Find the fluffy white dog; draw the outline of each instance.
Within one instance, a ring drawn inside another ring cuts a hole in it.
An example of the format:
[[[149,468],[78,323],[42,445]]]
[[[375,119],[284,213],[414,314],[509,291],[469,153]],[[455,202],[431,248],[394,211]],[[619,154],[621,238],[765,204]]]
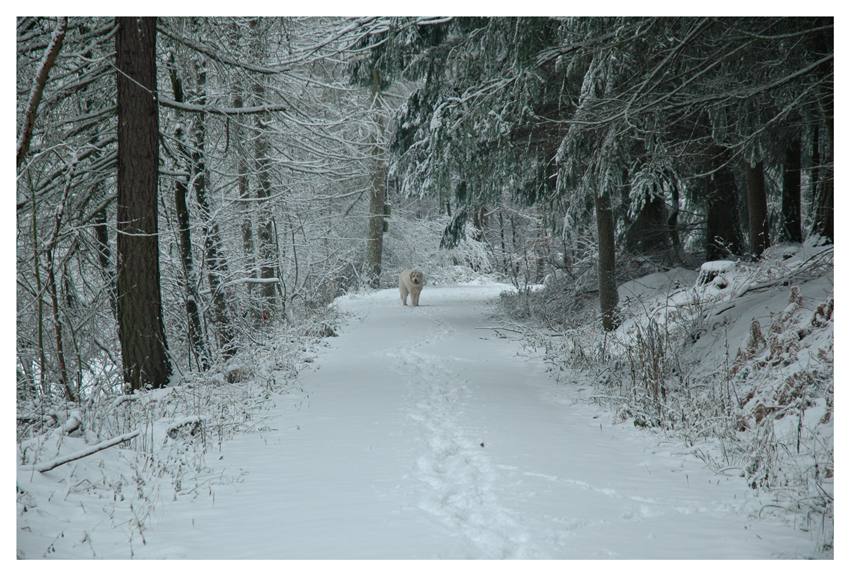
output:
[[[401,273],[399,279],[399,289],[400,295],[403,305],[407,306],[407,296],[410,295],[411,299],[411,306],[415,307],[419,305],[419,297],[424,284],[424,277],[423,273],[420,269],[416,268],[411,270],[407,270]]]

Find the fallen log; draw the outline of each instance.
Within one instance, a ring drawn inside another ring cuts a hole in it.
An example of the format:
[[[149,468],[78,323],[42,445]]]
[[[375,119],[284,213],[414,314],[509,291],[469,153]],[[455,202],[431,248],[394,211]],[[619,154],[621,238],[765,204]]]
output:
[[[65,456],[60,457],[44,463],[34,466],[34,470],[38,472],[45,472],[53,469],[59,466],[88,456],[105,449],[127,441],[141,434],[141,430],[136,430],[100,443],[92,446],[84,450]]]

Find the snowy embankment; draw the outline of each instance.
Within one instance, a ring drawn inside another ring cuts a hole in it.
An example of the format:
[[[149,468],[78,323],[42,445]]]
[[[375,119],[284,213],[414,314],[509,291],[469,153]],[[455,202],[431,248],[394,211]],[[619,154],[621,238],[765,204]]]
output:
[[[818,555],[814,537],[776,519],[758,519],[763,504],[739,475],[716,474],[693,454],[629,423],[612,424],[611,414],[584,401],[589,389],[556,383],[543,360],[522,356],[520,342],[503,336],[492,302],[506,285],[441,286],[425,286],[419,308],[402,307],[395,289],[340,299],[337,305],[351,316],[337,338],[329,338],[291,389],[262,396],[273,403],[260,421],[232,438],[208,445],[202,464],[181,481],[153,472],[145,454],[114,447],[43,473],[33,471],[32,464],[18,466],[18,556],[30,558],[765,558]],[[195,440],[190,426],[159,425],[146,450],[155,455],[168,445],[172,459],[188,452]]]
[[[779,245],[767,250],[759,262],[707,261],[699,271],[675,269],[642,277],[620,286],[619,327],[609,334],[599,328],[598,311],[589,304],[559,318],[554,330],[540,330],[540,325],[553,325],[540,302],[572,303],[574,296],[558,290],[555,281],[523,297],[503,297],[506,310],[523,322],[513,326],[525,335],[525,342],[550,365],[558,381],[584,384],[593,391],[589,399],[609,409],[614,421],[645,428],[678,442],[720,474],[742,477],[764,504],[758,515],[775,515],[811,534],[828,556],[834,540],[834,246],[812,238],[802,245]],[[532,322],[515,311],[527,309],[535,311]]]

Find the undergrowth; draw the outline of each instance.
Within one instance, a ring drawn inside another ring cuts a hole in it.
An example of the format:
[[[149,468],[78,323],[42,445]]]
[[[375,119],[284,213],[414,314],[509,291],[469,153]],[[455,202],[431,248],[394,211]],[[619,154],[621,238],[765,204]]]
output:
[[[125,394],[117,375],[86,387],[80,403],[70,403],[50,397],[20,398],[17,404],[17,457],[18,469],[17,504],[20,530],[43,521],[36,512],[42,502],[56,498],[56,485],[61,487],[63,501],[74,495],[88,496],[78,503],[98,502],[96,509],[89,514],[104,514],[113,528],[123,528],[127,536],[131,558],[139,542],[145,543],[145,531],[157,514],[157,505],[162,501],[213,495],[214,485],[239,483],[240,474],[215,472],[216,467],[206,462],[209,453],[237,434],[267,430],[266,416],[277,396],[295,390],[299,370],[312,360],[313,350],[322,337],[335,336],[339,319],[334,307],[320,310],[297,326],[259,331],[252,342],[226,363],[220,363],[204,373],[176,374],[167,388]],[[119,452],[100,452],[62,465],[41,475],[35,468],[53,463],[57,457],[72,456],[100,443],[137,430],[140,434],[119,446]],[[57,525],[57,539],[46,548],[42,557],[50,557],[75,527]],[[80,542],[91,547],[92,555],[97,557],[88,532]]]

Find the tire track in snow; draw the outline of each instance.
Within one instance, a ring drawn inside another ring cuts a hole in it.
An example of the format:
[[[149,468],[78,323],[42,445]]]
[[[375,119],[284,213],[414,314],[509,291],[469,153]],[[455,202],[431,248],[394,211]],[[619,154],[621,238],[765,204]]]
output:
[[[462,534],[481,551],[478,557],[497,558],[523,558],[529,555],[529,537],[512,512],[500,504],[492,487],[499,473],[476,439],[471,437],[463,426],[464,404],[472,395],[466,382],[457,374],[446,367],[448,360],[443,357],[426,353],[421,350],[449,337],[455,332],[433,311],[419,308],[436,325],[434,330],[415,345],[386,352],[393,370],[400,373],[412,393],[412,406],[408,416],[423,428],[427,449],[415,462],[415,473],[425,488],[419,507],[433,516],[444,525]]]

